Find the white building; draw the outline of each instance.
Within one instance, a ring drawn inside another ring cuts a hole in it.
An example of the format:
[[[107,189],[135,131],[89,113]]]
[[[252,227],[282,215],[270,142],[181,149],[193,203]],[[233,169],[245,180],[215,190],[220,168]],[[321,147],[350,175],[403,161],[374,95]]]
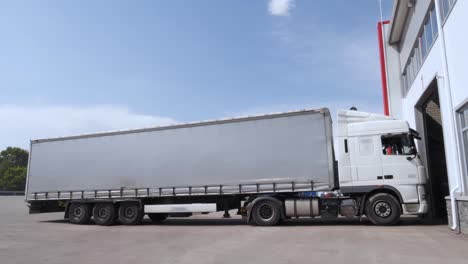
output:
[[[428,194],[432,209],[430,215],[439,218],[448,217],[451,228],[468,234],[468,66],[468,0],[395,0],[391,21],[379,23],[380,44],[384,97],[386,112],[395,117],[406,120],[423,136],[419,145],[420,154],[428,169]]]

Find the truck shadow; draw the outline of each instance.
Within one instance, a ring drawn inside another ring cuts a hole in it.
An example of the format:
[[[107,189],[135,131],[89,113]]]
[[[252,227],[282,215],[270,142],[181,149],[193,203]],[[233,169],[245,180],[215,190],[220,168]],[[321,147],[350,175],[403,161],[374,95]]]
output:
[[[349,218],[327,219],[310,219],[304,218],[300,219],[296,219],[285,221],[280,225],[285,226],[376,226],[368,220],[365,216],[362,220],[355,218],[347,219]],[[436,225],[446,225],[447,223],[443,221],[437,221],[426,219],[421,219],[413,217],[402,217],[400,222],[395,226],[401,226]]]
[[[365,218],[361,219],[348,219],[344,218],[334,219],[321,219],[302,218],[296,219],[285,220],[277,226],[285,227],[304,226],[375,226]],[[157,225],[180,226],[187,226],[214,225],[218,226],[223,225],[250,225],[245,220],[239,219],[189,219],[191,218],[184,219],[170,218],[159,224],[154,224],[149,221],[143,223],[143,225]],[[396,226],[440,225],[446,225],[447,223],[443,221],[437,221],[425,219],[411,218],[403,218]]]
[[[140,225],[141,227],[146,226],[243,226],[241,225],[250,226],[245,220],[238,218],[227,219],[211,218],[169,218],[160,223],[154,223],[148,219],[144,219]],[[331,219],[321,219],[302,218],[296,219],[285,220],[277,226],[283,227],[306,226],[375,226],[365,218],[361,220],[356,218],[349,219],[345,218]],[[426,226],[447,225],[447,222],[443,220],[431,219],[422,219],[411,217],[402,217],[401,221],[396,226]],[[46,223],[69,224],[69,221],[64,219],[60,219],[58,220],[49,220],[39,221]],[[96,225],[92,219],[88,225]],[[119,226],[122,224],[116,223],[115,226]]]

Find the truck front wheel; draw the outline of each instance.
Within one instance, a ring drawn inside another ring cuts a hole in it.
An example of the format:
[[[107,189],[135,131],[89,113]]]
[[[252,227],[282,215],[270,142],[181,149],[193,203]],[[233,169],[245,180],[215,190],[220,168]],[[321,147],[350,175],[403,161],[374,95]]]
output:
[[[366,214],[369,219],[373,224],[378,225],[395,225],[400,220],[401,210],[400,204],[396,198],[392,195],[387,193],[379,193],[372,196],[367,200],[366,205]]]
[[[115,223],[116,217],[116,211],[113,203],[98,203],[94,206],[93,213],[93,217],[96,224],[104,226],[109,226]]]
[[[252,209],[252,219],[254,223],[260,226],[273,226],[279,223],[279,222],[281,218],[281,210],[278,205],[274,202],[269,200],[263,200],[257,202]]]
[[[92,214],[91,212],[91,208],[90,204],[82,203],[72,203],[69,208],[68,211],[70,222],[74,224],[84,224],[88,223],[90,219]]]
[[[119,220],[122,224],[127,225],[135,225],[140,223],[144,215],[143,211],[140,207],[138,203],[125,202],[120,204],[119,209]]]

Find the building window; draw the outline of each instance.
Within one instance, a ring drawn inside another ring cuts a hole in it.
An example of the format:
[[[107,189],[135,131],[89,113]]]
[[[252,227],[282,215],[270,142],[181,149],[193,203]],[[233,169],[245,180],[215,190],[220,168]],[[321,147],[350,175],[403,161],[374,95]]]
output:
[[[435,7],[433,6],[428,13],[428,14],[424,23],[421,34],[419,38],[419,41],[424,48],[423,49],[421,55],[423,60],[425,58],[429,50],[437,37],[438,33],[438,27],[437,20],[435,12]]]
[[[436,16],[435,11],[435,6],[432,6],[429,10],[427,14],[423,24],[421,28],[421,32],[414,46],[411,54],[406,65],[404,70],[402,74],[402,78],[403,90],[405,97],[417,75],[422,64],[434,42],[437,37],[438,33],[438,28]]]
[[[417,69],[421,68],[422,62],[421,54],[419,46],[419,42],[417,42],[415,47],[414,50],[415,57]]]
[[[440,5],[440,9],[442,21],[445,21],[449,14],[452,8],[456,2],[458,0],[439,0]]]
[[[431,12],[430,10],[430,18],[432,27],[433,39],[435,39],[437,37],[438,33],[438,28],[437,19],[435,11],[435,8],[432,8]]]
[[[468,105],[466,105],[459,111],[458,111],[460,119],[460,132],[462,143],[461,145],[463,158],[464,160],[465,176],[468,177]]]
[[[433,38],[432,24],[431,21],[430,16],[429,16],[426,21],[424,25],[424,31],[426,34],[426,43],[427,47],[430,47],[434,39]]]
[[[420,41],[421,47],[421,56],[424,57],[425,57],[425,56],[427,52],[426,39],[426,35],[424,31],[423,31],[421,35],[418,39],[419,43]]]

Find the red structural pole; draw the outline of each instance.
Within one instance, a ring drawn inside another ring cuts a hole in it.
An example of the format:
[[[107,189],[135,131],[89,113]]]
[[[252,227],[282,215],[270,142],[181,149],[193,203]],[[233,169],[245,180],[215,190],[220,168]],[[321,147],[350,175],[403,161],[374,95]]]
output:
[[[388,116],[390,112],[389,111],[388,93],[387,80],[387,73],[385,59],[385,55],[383,31],[383,25],[388,23],[389,25],[390,21],[383,21],[377,23],[378,36],[380,57],[381,71],[382,89],[384,108],[384,114]]]

